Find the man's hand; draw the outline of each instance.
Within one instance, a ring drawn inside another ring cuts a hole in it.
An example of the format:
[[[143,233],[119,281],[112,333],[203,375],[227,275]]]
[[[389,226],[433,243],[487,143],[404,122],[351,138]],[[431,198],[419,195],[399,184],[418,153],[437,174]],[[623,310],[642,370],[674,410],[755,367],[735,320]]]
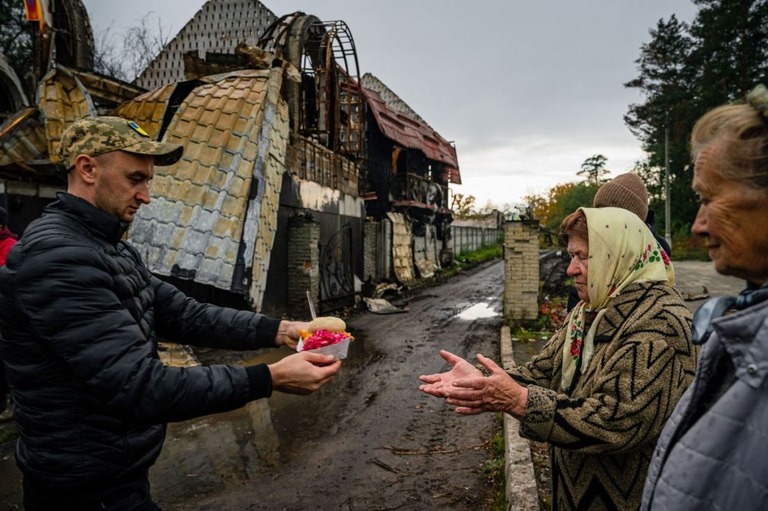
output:
[[[453,382],[458,380],[475,377],[483,377],[482,372],[474,366],[462,358],[447,351],[441,349],[440,356],[453,367],[448,372],[420,376],[420,380],[426,384],[419,385],[419,390],[428,394],[438,397],[447,397],[447,391],[451,389]]]
[[[275,343],[278,346],[286,346],[294,350],[295,350],[300,337],[299,330],[308,330],[309,326],[309,322],[291,321],[282,320],[279,326],[278,331],[276,336]]]
[[[341,367],[341,361],[332,356],[308,351],[290,355],[275,363],[268,365],[271,374],[273,390],[286,393],[304,395],[314,392],[331,380]]]
[[[478,361],[490,372],[489,376],[468,377],[454,380],[451,387],[443,390],[449,404],[458,406],[455,410],[457,413],[470,415],[486,412],[505,412],[520,420],[524,417],[528,394],[528,389],[520,385],[513,379],[500,367],[490,359],[478,353]]]

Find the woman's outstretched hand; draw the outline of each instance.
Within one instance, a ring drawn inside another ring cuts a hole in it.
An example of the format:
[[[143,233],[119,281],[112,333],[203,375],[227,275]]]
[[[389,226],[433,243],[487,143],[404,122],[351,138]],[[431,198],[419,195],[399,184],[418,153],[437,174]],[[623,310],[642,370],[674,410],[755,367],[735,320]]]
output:
[[[419,390],[428,394],[438,397],[448,397],[447,392],[451,388],[454,381],[466,378],[479,377],[483,376],[481,371],[463,358],[444,350],[440,350],[440,356],[453,367],[450,370],[443,373],[438,373],[430,375],[423,375],[419,377],[423,384],[419,386]]]
[[[423,375],[419,378],[423,383],[418,389],[433,396],[445,398],[448,403],[456,406],[455,411],[460,414],[471,415],[487,412],[505,412],[521,420],[525,413],[525,407],[527,403],[528,389],[515,382],[503,369],[490,359],[480,354],[477,355],[478,360],[488,371],[489,375],[485,376],[482,371],[464,359],[442,349],[439,355],[453,367],[449,371],[430,375]]]
[[[527,403],[528,389],[519,384],[502,368],[492,360],[478,353],[478,361],[488,370],[489,376],[472,377],[459,379],[452,382],[452,387],[446,391],[447,403],[457,406],[456,413],[472,415],[487,412],[502,412],[507,413],[518,419],[523,419],[525,412],[525,408]]]

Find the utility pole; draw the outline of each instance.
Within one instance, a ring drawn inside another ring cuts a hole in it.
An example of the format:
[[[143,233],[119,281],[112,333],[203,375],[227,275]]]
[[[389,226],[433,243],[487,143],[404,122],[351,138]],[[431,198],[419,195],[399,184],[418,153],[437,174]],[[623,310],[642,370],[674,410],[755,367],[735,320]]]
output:
[[[672,248],[671,229],[671,198],[670,181],[669,158],[669,111],[666,112],[665,133],[665,214],[665,238],[671,249]]]

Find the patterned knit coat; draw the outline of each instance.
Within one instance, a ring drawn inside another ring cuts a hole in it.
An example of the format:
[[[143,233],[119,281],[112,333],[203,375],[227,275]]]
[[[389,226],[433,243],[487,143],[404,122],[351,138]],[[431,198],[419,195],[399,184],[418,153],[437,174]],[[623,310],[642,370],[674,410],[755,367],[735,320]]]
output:
[[[514,370],[510,375],[529,389],[527,406],[520,430],[522,436],[551,444],[553,489],[553,510],[632,510],[639,509],[644,482],[656,441],[666,420],[692,379],[695,371],[697,350],[691,343],[691,314],[678,293],[666,284],[644,282],[632,284],[611,301],[596,333],[594,356],[567,392],[561,388],[563,346],[566,339],[565,327],[558,331],[538,355],[527,364]]]

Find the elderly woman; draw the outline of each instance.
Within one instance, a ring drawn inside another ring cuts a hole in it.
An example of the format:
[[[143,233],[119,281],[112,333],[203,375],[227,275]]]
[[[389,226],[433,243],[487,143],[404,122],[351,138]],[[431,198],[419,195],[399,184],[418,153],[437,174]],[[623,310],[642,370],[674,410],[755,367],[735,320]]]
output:
[[[445,373],[421,376],[421,391],[444,398],[462,415],[501,410],[521,421],[521,435],[534,440],[547,442],[552,446],[553,509],[637,509],[640,504],[643,484],[654,446],[664,423],[693,377],[696,350],[690,341],[690,312],[672,286],[675,274],[644,221],[626,209],[610,208],[581,208],[564,219],[560,230],[572,259],[567,272],[573,279],[581,300],[568,316],[567,323],[529,363],[508,373],[481,354],[477,358],[490,374],[486,375],[466,360],[442,350],[441,356],[453,367]]]
[[[748,288],[737,297],[721,297],[702,306],[694,317],[694,341],[704,342],[694,383],[684,395],[662,433],[649,472],[643,495],[643,509],[664,510],[767,510],[768,506],[768,120],[768,89],[760,86],[749,94],[747,103],[721,106],[704,115],[695,125],[691,140],[692,157],[695,162],[693,188],[700,198],[700,207],[691,231],[704,239],[717,272],[745,279]],[[721,317],[730,308],[731,314]]]

